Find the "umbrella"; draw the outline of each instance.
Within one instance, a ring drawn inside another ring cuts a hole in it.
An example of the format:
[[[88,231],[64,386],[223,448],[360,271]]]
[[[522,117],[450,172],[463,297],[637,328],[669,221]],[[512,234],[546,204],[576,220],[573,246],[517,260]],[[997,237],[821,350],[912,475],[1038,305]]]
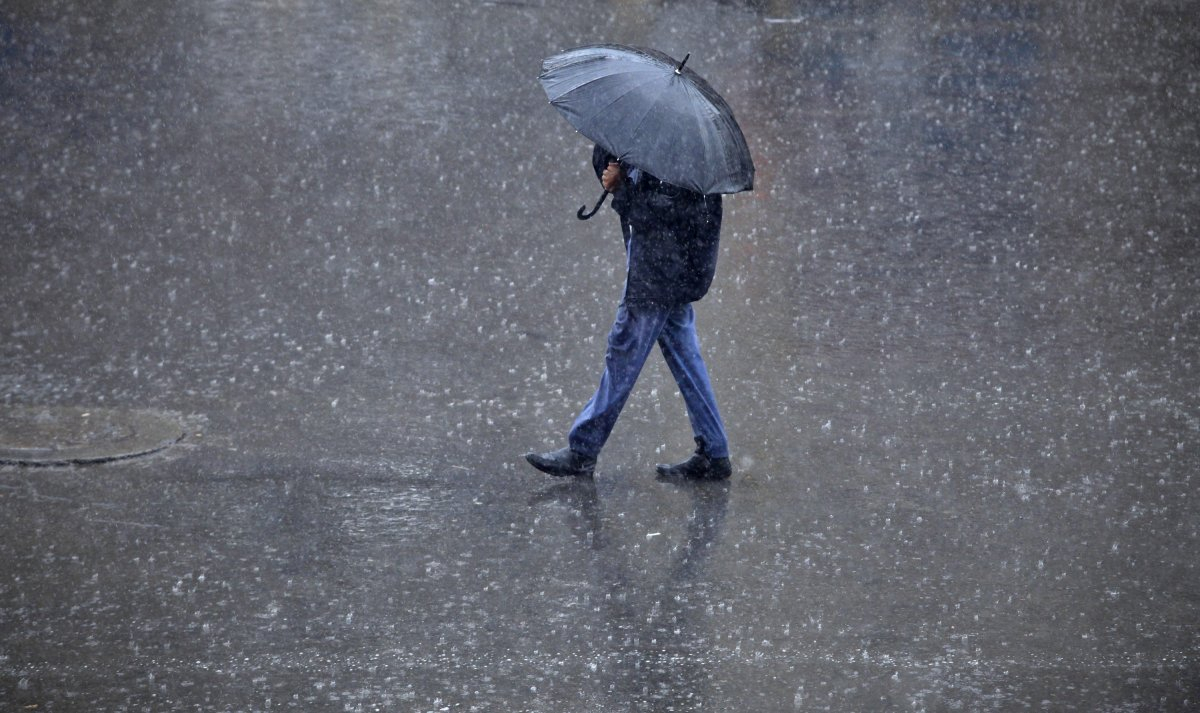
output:
[[[690,53],[680,63],[664,53],[648,49],[609,44],[583,46],[545,58],[539,79],[552,105],[580,132],[626,164],[640,168],[660,180],[699,193],[734,193],[752,189],[754,169],[748,146],[727,102],[703,79],[685,66]],[[603,202],[606,192],[590,214],[579,213],[580,218],[591,217]]]

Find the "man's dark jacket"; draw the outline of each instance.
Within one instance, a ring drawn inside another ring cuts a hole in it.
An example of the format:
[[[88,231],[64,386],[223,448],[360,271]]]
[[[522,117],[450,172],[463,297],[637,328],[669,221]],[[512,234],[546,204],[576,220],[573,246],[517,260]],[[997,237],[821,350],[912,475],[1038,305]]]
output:
[[[679,305],[699,300],[707,293],[714,276],[717,262],[722,211],[720,195],[703,195],[664,183],[643,171],[635,183],[629,177],[631,167],[623,165],[624,183],[614,194],[612,205],[619,215],[628,257],[625,298],[628,302],[652,302],[667,305]],[[593,164],[598,178],[614,157],[597,145],[593,153]]]

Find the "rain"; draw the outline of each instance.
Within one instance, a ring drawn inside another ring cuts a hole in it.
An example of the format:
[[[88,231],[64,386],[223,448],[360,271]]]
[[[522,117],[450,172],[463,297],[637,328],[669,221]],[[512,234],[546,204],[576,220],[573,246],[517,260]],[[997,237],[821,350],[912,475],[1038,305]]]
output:
[[[877,3],[866,0],[447,0],[181,0],[153,3],[8,0],[0,9],[0,403],[0,447],[20,436],[13,414],[153,414],[178,426],[183,438],[151,454],[87,464],[0,464],[0,709],[19,711],[1186,711],[1200,707],[1199,484],[1200,460],[1200,19],[1186,1]],[[757,165],[754,190],[726,197],[717,279],[696,307],[698,330],[731,440],[734,475],[725,482],[661,482],[653,465],[685,458],[694,446],[683,402],[661,357],[653,354],[591,478],[549,478],[526,465],[523,452],[557,447],[597,381],[625,270],[617,218],[608,208],[584,223],[574,213],[599,195],[588,143],[549,106],[536,78],[543,57],[598,41],[655,48],[687,62],[729,101]]]

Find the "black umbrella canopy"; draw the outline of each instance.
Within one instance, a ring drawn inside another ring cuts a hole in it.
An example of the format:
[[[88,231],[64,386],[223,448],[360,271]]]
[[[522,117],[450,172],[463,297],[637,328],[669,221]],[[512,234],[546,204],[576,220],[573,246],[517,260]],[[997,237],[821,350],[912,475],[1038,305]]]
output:
[[[748,146],[727,102],[703,79],[686,66],[687,57],[681,62],[655,50],[607,44],[583,46],[545,58],[539,79],[552,105],[581,133],[627,164],[643,169],[663,181],[701,193],[734,193],[752,189],[754,169]]]

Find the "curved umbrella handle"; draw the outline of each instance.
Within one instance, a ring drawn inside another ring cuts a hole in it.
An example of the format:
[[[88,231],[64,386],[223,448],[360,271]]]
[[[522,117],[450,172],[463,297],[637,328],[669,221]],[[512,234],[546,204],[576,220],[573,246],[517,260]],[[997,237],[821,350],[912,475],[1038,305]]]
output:
[[[577,212],[577,218],[580,220],[587,220],[594,216],[599,210],[610,192],[605,191],[590,212],[585,213],[586,205],[580,207],[580,208]]]

